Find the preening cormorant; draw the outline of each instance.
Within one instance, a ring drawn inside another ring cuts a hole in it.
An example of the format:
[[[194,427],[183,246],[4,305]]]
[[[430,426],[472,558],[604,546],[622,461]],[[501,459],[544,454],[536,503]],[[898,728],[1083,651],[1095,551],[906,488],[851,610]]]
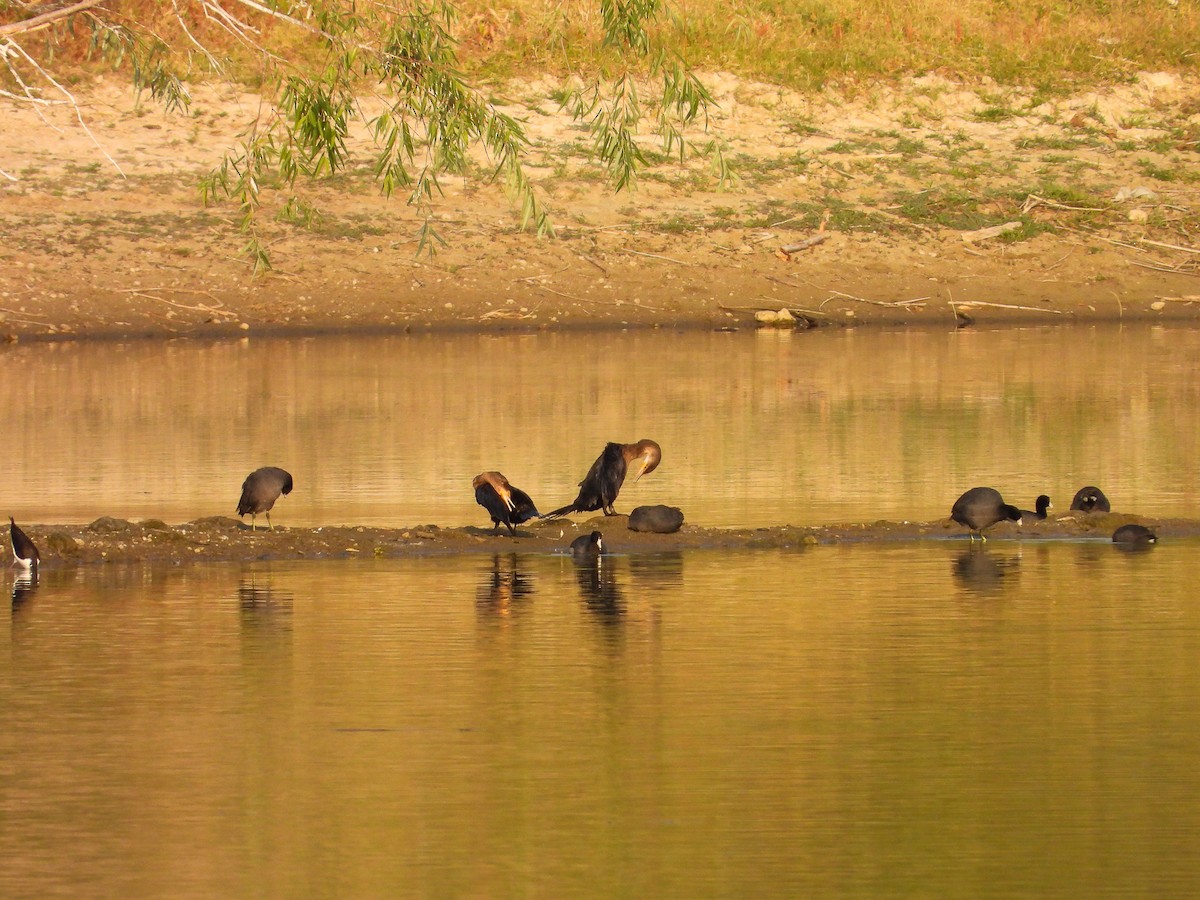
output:
[[[278,498],[291,492],[293,488],[293,479],[290,473],[278,467],[268,466],[253,471],[244,481],[237,511],[239,518],[249,513],[252,517],[252,532],[255,527],[255,518],[258,513],[265,513],[270,530],[273,530],[269,513]]]
[[[560,516],[569,513],[602,510],[605,515],[615,515],[613,505],[629,471],[636,471],[636,479],[653,471],[661,462],[661,446],[656,442],[646,438],[632,444],[607,443],[601,454],[592,465],[584,479],[580,482],[578,495],[572,503],[547,514],[547,518]]]
[[[515,526],[531,519],[541,517],[535,505],[527,493],[511,485],[505,476],[499,472],[489,471],[477,475],[472,482],[475,493],[476,502],[487,510],[494,524],[493,533],[497,533],[501,523],[506,525],[510,533],[515,535]]]
[[[951,513],[951,519],[967,527],[972,541],[977,532],[982,540],[986,540],[982,533],[984,529],[1006,519],[1021,523],[1021,513],[1016,507],[1006,504],[998,491],[989,487],[975,487],[963,493],[954,504]]]

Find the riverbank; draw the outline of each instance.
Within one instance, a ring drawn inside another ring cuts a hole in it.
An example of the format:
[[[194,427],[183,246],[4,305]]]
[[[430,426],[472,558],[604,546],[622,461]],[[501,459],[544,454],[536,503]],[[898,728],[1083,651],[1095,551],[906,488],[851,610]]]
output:
[[[948,519],[929,522],[883,522],[804,527],[785,525],[770,528],[724,529],[687,524],[675,534],[648,534],[628,530],[626,515],[578,521],[550,520],[519,527],[516,537],[479,527],[443,528],[433,525],[393,528],[337,526],[251,530],[250,526],[230,517],[210,517],[172,526],[156,520],[132,521],[105,517],[86,525],[22,525],[41,551],[44,568],[113,563],[251,562],[260,560],[384,558],[468,554],[530,553],[541,554],[568,553],[573,538],[600,529],[608,553],[631,555],[698,550],[799,550],[813,545],[932,540],[966,540],[965,529]],[[988,530],[989,541],[1091,540],[1108,541],[1118,526],[1133,522],[1149,525],[1162,539],[1200,536],[1200,520],[1155,519],[1123,513],[1099,514],[1073,513],[1034,523],[1001,523]]]
[[[943,326],[1124,320],[1200,321],[1196,151],[1198,85],[1182,75],[1146,73],[1129,83],[1055,99],[992,84],[963,84],[935,76],[801,94],[716,73],[705,76],[720,105],[709,126],[737,167],[738,181],[722,190],[703,161],[654,163],[633,192],[612,193],[553,100],[551,82],[524,82],[499,89],[501,108],[522,118],[532,139],[526,165],[557,227],[557,238],[540,240],[517,229],[518,213],[486,178],[485,162],[446,184],[436,223],[447,244],[432,258],[415,254],[418,222],[400,198],[383,199],[365,164],[304,192],[313,212],[299,221],[275,196],[263,218],[274,270],[253,278],[231,208],[202,206],[197,181],[216,166],[261,98],[226,87],[197,87],[189,114],[168,114],[136,101],[125,83],[101,83],[80,94],[83,124],[65,107],[39,111],[7,104],[0,153],[0,220],[0,334],[12,340],[382,331],[659,327],[754,327],[761,313],[789,309],[783,327],[876,324]],[[368,140],[361,125],[350,142]]]

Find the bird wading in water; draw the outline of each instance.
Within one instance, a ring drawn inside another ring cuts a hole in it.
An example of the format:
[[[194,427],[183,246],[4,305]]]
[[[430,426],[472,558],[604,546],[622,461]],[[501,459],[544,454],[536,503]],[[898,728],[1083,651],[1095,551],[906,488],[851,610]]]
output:
[[[572,503],[546,514],[547,518],[562,516],[569,513],[601,510],[605,516],[616,514],[613,505],[629,471],[636,471],[635,480],[653,471],[660,463],[662,456],[660,444],[652,440],[644,439],[632,444],[608,443],[601,454],[592,465],[584,479],[580,482],[578,495]]]
[[[14,565],[18,565],[27,570],[35,570],[40,560],[40,555],[36,546],[20,527],[16,525],[14,520],[10,515],[10,540],[14,558]]]

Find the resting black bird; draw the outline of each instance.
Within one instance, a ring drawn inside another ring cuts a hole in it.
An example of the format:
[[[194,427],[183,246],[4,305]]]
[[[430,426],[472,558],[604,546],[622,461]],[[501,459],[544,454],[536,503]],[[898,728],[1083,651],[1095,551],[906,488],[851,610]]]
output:
[[[981,540],[986,540],[982,533],[984,529],[1006,519],[1021,524],[1021,513],[1016,507],[1006,504],[998,491],[989,487],[975,487],[964,493],[953,505],[951,515],[952,520],[968,527],[971,541],[977,532]]]
[[[1111,511],[1111,506],[1108,499],[1098,487],[1092,486],[1087,486],[1080,489],[1075,495],[1070,506],[1070,510],[1076,510],[1088,512],[1102,512],[1107,513]]]
[[[1120,544],[1143,545],[1156,543],[1157,538],[1153,531],[1144,526],[1135,524],[1127,524],[1116,529],[1112,537],[1112,542]]]
[[[239,518],[249,513],[252,517],[252,530],[254,530],[256,514],[265,513],[270,530],[273,530],[269,513],[278,498],[291,492],[293,488],[293,479],[290,473],[280,468],[268,466],[253,471],[244,481],[237,511]]]
[[[1021,509],[1020,513],[1022,520],[1028,519],[1033,520],[1045,520],[1047,517],[1047,510],[1053,507],[1048,495],[1041,494],[1036,498],[1034,511]]]
[[[581,562],[595,562],[603,552],[602,532],[593,530],[590,534],[579,536],[572,541],[570,548],[575,560]]]
[[[527,493],[511,485],[503,474],[493,471],[481,473],[473,479],[472,485],[475,490],[476,502],[487,510],[494,524],[493,533],[497,533],[501,522],[509,529],[510,534],[515,535],[515,526],[531,519],[541,517],[534,503]]]
[[[643,439],[633,444],[608,443],[579,485],[580,489],[576,498],[572,503],[547,514],[547,518],[556,517],[570,513],[600,510],[606,515],[615,515],[613,505],[631,467],[637,471],[636,479],[653,471],[661,462],[661,446],[653,440]]]
[[[10,515],[10,540],[14,558],[14,565],[19,565],[26,569],[36,568],[40,560],[39,552],[33,542],[20,527],[16,525],[14,519]]]

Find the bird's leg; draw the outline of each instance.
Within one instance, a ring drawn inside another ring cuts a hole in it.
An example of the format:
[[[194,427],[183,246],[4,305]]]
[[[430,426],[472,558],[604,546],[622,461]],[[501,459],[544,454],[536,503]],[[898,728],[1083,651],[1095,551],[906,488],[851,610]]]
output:
[[[252,513],[252,533],[255,529],[256,514]]]
[[[500,520],[494,520],[493,536],[494,535],[498,534],[499,529],[500,525]]]
[[[265,514],[268,524],[269,530],[273,532],[273,525],[271,524],[269,512],[268,510]]]
[[[984,536],[981,530],[980,535],[980,537],[981,543],[985,543],[987,539],[985,535]]]

